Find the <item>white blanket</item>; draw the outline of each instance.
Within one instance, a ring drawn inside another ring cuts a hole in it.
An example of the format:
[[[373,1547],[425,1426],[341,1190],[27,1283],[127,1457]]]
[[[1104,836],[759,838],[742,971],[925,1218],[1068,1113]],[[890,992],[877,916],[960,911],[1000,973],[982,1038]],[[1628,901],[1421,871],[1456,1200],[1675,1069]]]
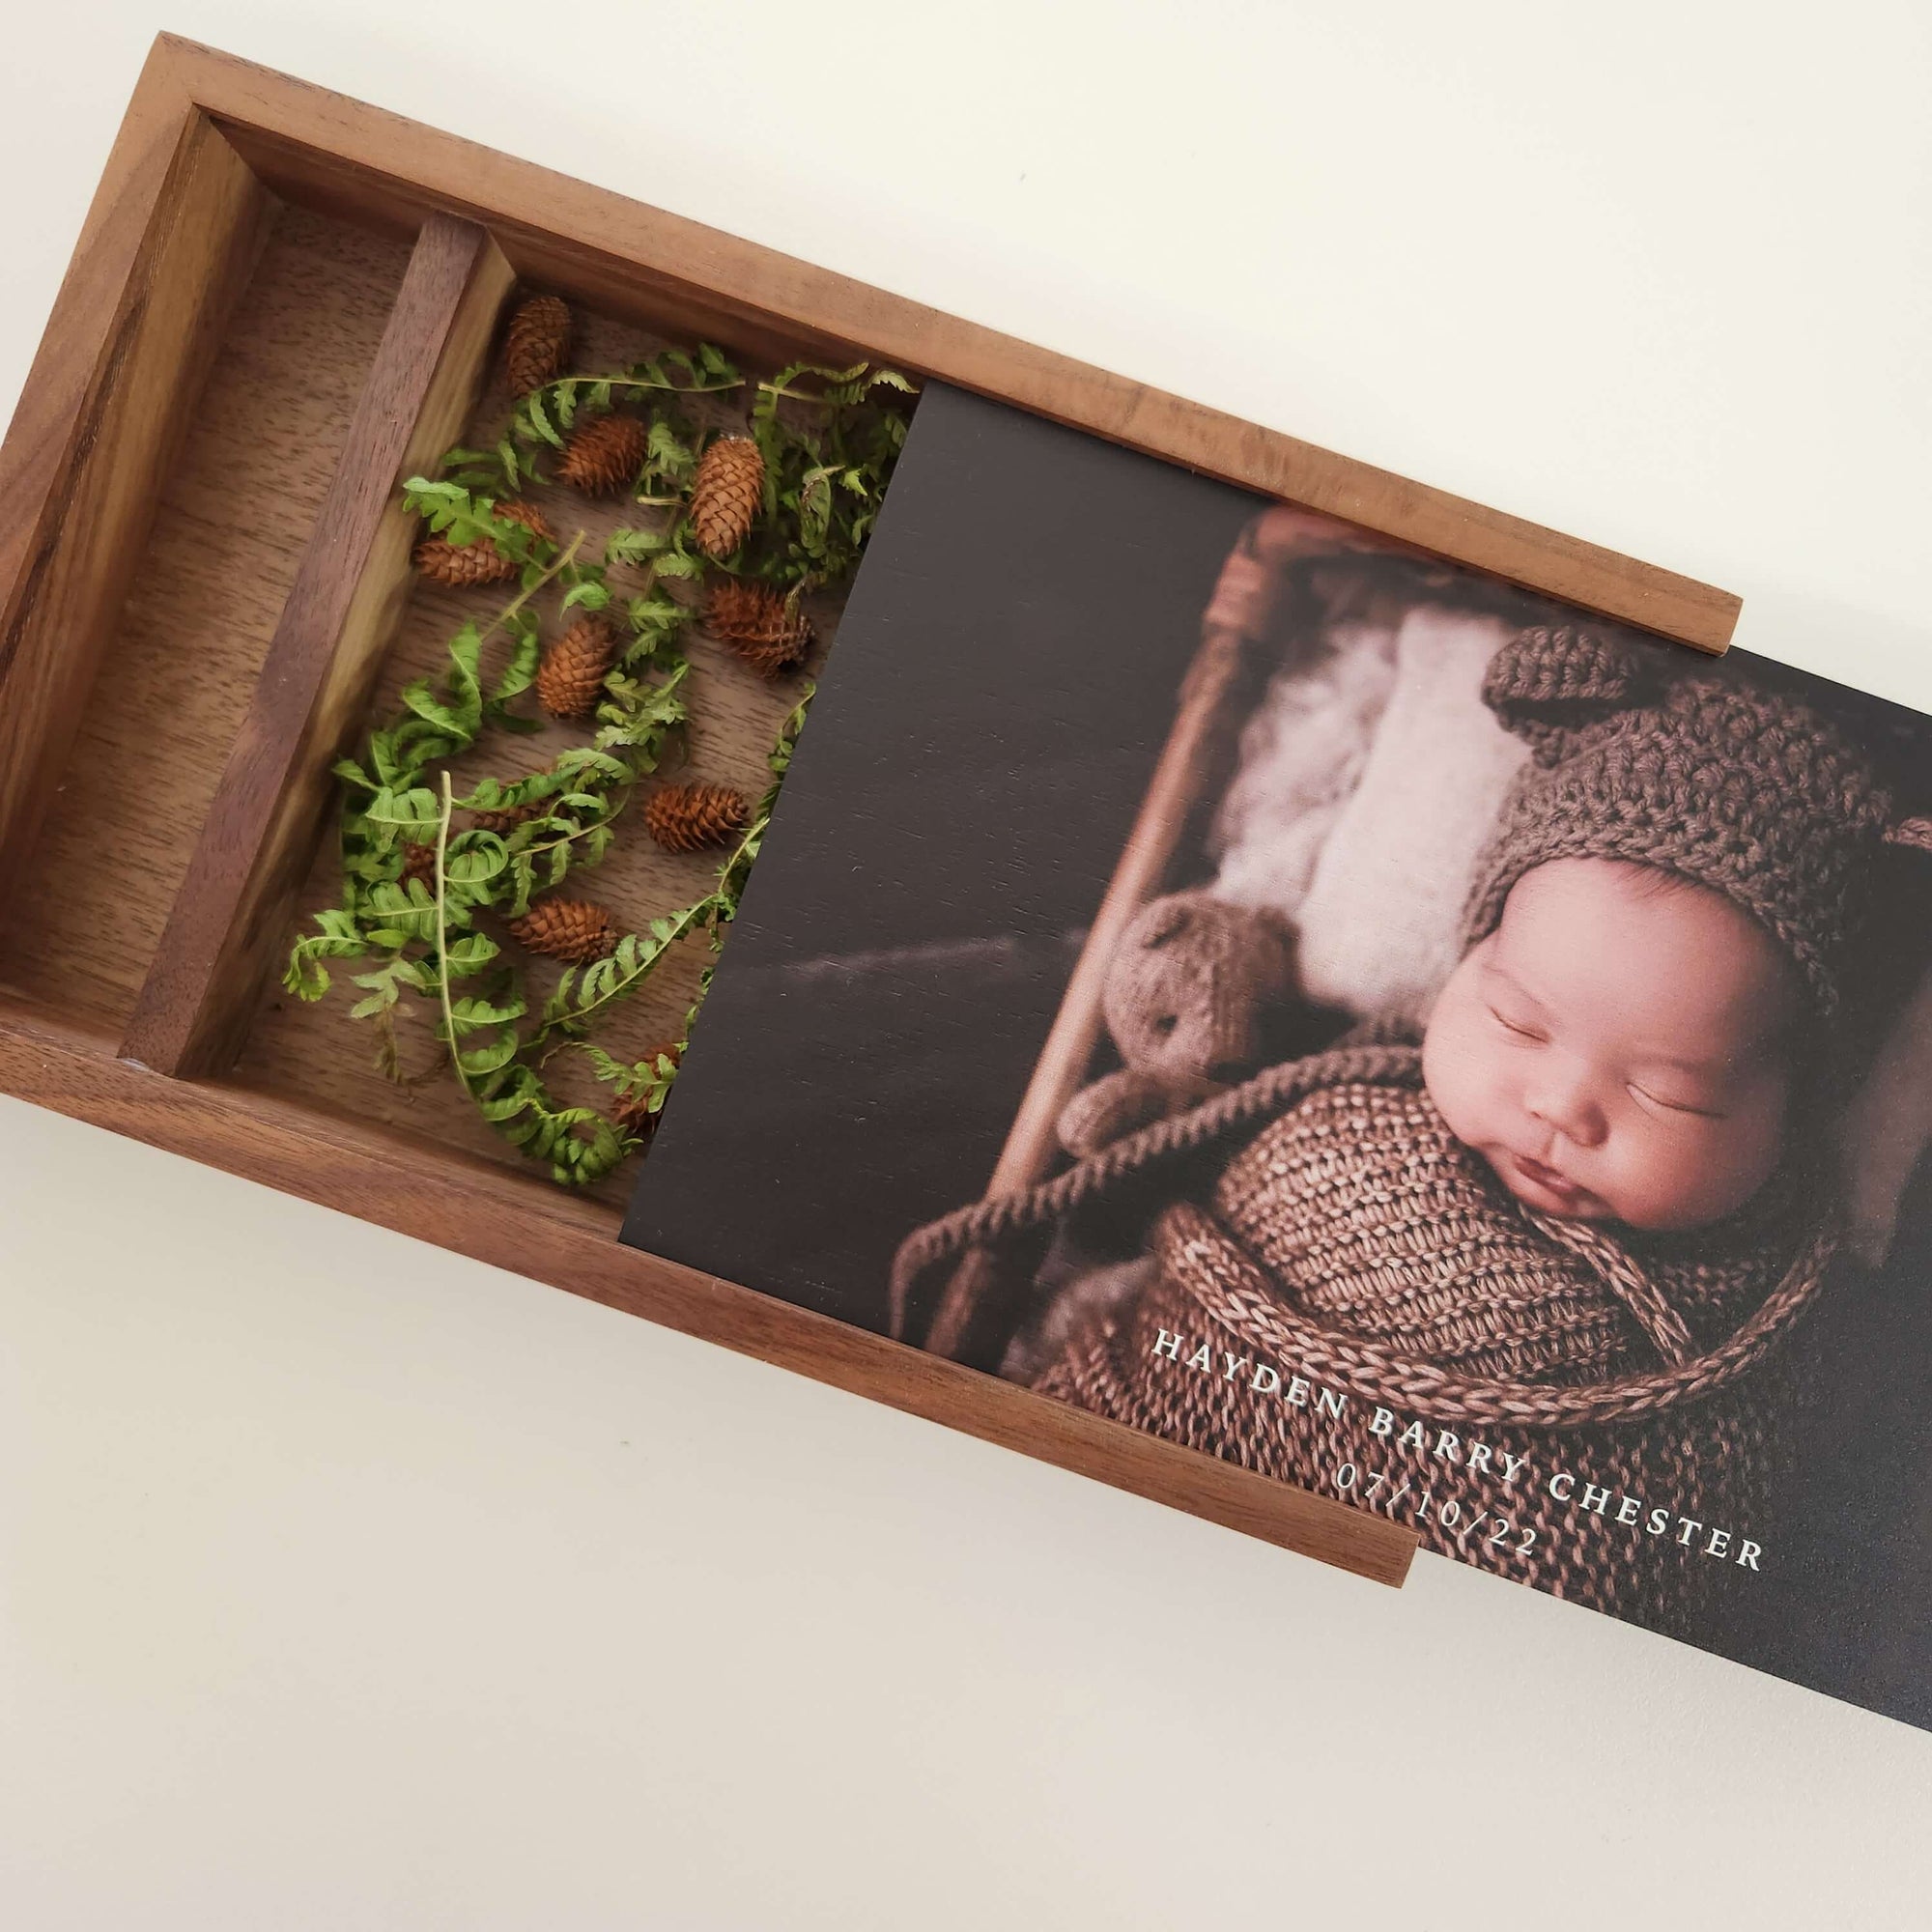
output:
[[[1242,739],[1239,768],[1218,826],[1223,853],[1216,891],[1242,903],[1271,906],[1289,916],[1299,929],[1300,979],[1308,997],[1361,1016],[1421,1022],[1460,954],[1463,910],[1476,860],[1526,749],[1496,723],[1480,696],[1487,665],[1511,629],[1501,618],[1423,607],[1408,611],[1397,631],[1339,630],[1322,659],[1279,675]]]

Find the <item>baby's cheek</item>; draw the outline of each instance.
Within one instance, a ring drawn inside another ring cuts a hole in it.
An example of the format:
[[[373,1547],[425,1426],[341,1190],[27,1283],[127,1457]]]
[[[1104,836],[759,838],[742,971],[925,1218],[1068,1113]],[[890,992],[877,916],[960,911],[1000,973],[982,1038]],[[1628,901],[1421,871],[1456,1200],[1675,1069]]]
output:
[[[1754,1188],[1770,1178],[1782,1159],[1789,1105],[1789,1080],[1781,1071],[1767,1075],[1757,1090],[1747,1096],[1730,1119],[1720,1124],[1724,1145],[1716,1158],[1719,1164],[1735,1177],[1738,1184]]]
[[[1638,1147],[1627,1147],[1622,1184],[1628,1203],[1621,1211],[1634,1224],[1667,1231],[1683,1231],[1721,1219],[1743,1207],[1763,1186],[1776,1167],[1780,1146],[1776,1120],[1760,1115],[1726,1122],[1680,1135],[1650,1132]]]
[[[1702,1216],[1698,1196],[1709,1189],[1714,1176],[1693,1136],[1663,1135],[1647,1122],[1627,1129],[1612,1141],[1613,1169],[1600,1189],[1621,1217],[1634,1226],[1663,1229]]]
[[[1476,1144],[1493,1138],[1492,1123],[1499,1111],[1496,1070],[1490,1056],[1484,1054],[1470,1028],[1453,1008],[1439,1008],[1424,1039],[1423,1069],[1426,1091],[1453,1135],[1466,1144]]]
[[[1425,1092],[1453,1133],[1462,1134],[1461,1117],[1463,1110],[1462,1085],[1450,1016],[1439,1007],[1423,1037],[1422,1065]]]
[[[1734,1189],[1742,1203],[1769,1179],[1781,1161],[1784,1142],[1783,1126],[1784,1111],[1781,1102],[1740,1122],[1738,1135],[1727,1151],[1726,1164],[1734,1179]]]

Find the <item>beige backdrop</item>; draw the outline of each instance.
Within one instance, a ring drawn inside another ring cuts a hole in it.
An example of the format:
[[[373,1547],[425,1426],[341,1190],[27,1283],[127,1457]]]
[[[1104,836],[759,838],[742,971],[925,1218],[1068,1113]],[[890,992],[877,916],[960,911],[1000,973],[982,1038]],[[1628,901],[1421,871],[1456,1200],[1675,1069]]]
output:
[[[8,1102],[0,1104],[0,1921],[42,1928],[881,1928],[1280,1926],[1907,1927],[1927,1918],[1932,1738],[1427,1557],[1400,1596],[382,1232]],[[1932,36],[1920,4],[1627,6],[1251,4],[931,7],[622,4],[400,9],[384,0],[70,0],[7,10],[0,405],[15,393],[148,37],[182,30],[1064,350],[1745,592],[1744,643],[1932,709],[1926,559],[1932,367]]]

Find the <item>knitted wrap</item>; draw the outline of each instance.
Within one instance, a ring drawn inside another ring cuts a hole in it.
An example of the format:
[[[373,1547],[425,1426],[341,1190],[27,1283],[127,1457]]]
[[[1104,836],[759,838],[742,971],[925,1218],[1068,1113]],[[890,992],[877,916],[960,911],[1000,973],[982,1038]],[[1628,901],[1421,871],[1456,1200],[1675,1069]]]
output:
[[[999,1239],[1116,1191],[1129,1176],[1240,1134],[1248,1139],[1222,1170],[1208,1207],[1171,1205],[1153,1226],[1154,1278],[1128,1308],[1090,1319],[1035,1384],[1044,1393],[1284,1480],[1362,1502],[1370,1471],[1409,1486],[1400,1511],[1430,1548],[1600,1607],[1669,1621],[1717,1585],[1725,1565],[1673,1542],[1679,1516],[1763,1541],[1789,1387],[1785,1340],[1816,1295],[1832,1248],[1796,1188],[1769,1187],[1752,1209],[1697,1236],[1619,1239],[1603,1229],[1528,1214],[1450,1133],[1424,1092],[1418,1049],[1345,1047],[1274,1068],[1189,1115],[1146,1130],[1026,1195],[980,1204],[920,1232],[902,1248],[895,1288],[906,1295],[929,1267],[971,1243]],[[1585,1483],[1670,1511],[1673,1535],[1659,1536],[1582,1510]],[[1412,1424],[1490,1445],[1490,1467],[1397,1446],[1394,1432]],[[1261,1364],[1346,1399],[1341,1416],[1255,1384]],[[1548,1479],[1570,1470],[1575,1493],[1552,1495]],[[1183,1357],[1205,1345],[1213,1367],[1191,1368]],[[1371,1427],[1378,1407],[1399,1419],[1383,1433]],[[1521,1461],[1514,1483],[1499,1480],[1506,1457]]]
[[[1318,1056],[1312,1085],[1222,1171],[1209,1211],[1176,1204],[1155,1224],[1155,1279],[1129,1311],[1090,1324],[1038,1382],[1042,1391],[1312,1489],[1361,1494],[1372,1471],[1386,1473],[1385,1494],[1408,1482],[1409,1520],[1430,1547],[1595,1606],[1664,1620],[1694,1607],[1723,1573],[1721,1564],[1639,1526],[1652,1509],[1763,1539],[1789,1385],[1773,1350],[1817,1292],[1829,1245],[1801,1229],[1787,1194],[1775,1190],[1769,1207],[1694,1239],[1656,1240],[1642,1256],[1601,1230],[1524,1213],[1451,1134],[1422,1090],[1419,1053],[1408,1049],[1367,1068],[1339,1054]],[[1222,1374],[1226,1361],[1261,1363],[1348,1398],[1341,1416],[1255,1390],[1253,1373]],[[1432,1446],[1444,1433],[1490,1446],[1491,1467],[1396,1446],[1395,1432],[1420,1422]],[[1583,1485],[1641,1500],[1638,1527],[1583,1509]],[[1162,1332],[1213,1354],[1208,1374],[1161,1353]],[[1506,1456],[1522,1464],[1513,1484],[1498,1480]],[[1568,1496],[1548,1488],[1559,1469],[1574,1477]],[[1381,1434],[1371,1427],[1378,1407],[1398,1418]]]
[[[1527,629],[1497,653],[1485,683],[1485,699],[1502,722],[1530,745],[1533,755],[1504,803],[1492,839],[1477,866],[1464,936],[1472,944],[1497,925],[1509,891],[1526,871],[1555,859],[1582,857],[1616,859],[1665,869],[1719,893],[1756,918],[1793,960],[1821,1013],[1836,1009],[1845,964],[1867,918],[1880,847],[1890,838],[1891,802],[1864,757],[1823,717],[1801,703],[1713,675],[1671,676],[1651,649],[1606,630],[1568,627]]]

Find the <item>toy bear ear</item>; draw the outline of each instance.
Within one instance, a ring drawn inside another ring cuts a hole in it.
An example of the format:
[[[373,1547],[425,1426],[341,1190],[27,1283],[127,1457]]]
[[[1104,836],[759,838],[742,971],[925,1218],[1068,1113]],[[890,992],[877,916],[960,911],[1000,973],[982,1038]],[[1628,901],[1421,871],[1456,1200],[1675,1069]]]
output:
[[[1649,665],[1640,647],[1606,629],[1580,626],[1524,628],[1497,652],[1486,675],[1483,696],[1502,724],[1528,744],[1538,764],[1552,765],[1566,755],[1577,733],[1591,724],[1642,703],[1649,695]]]
[[[1190,895],[1173,894],[1151,902],[1141,914],[1139,939],[1141,944],[1151,949],[1161,947],[1188,932],[1195,921],[1195,906]]]

